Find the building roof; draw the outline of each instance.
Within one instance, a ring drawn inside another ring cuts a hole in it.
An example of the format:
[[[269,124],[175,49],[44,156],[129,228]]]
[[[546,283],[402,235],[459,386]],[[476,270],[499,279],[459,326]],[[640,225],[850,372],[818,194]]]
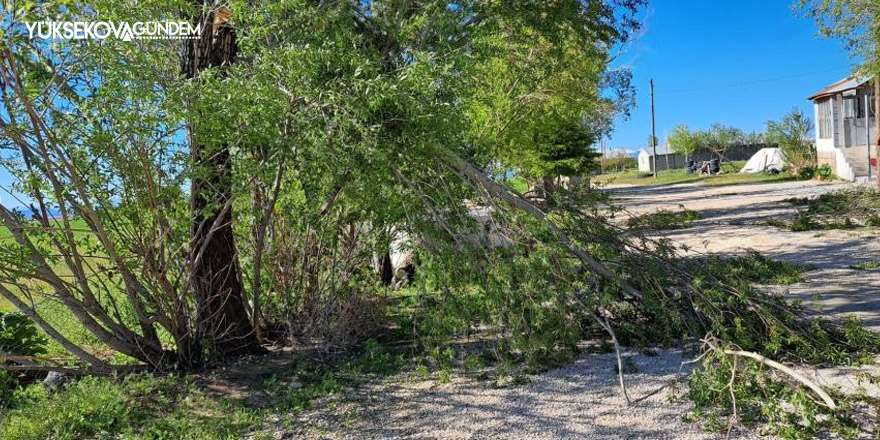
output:
[[[856,89],[861,86],[870,81],[870,77],[854,76],[852,77],[848,77],[833,84],[827,87],[821,91],[809,97],[808,100],[814,100],[850,90]]]

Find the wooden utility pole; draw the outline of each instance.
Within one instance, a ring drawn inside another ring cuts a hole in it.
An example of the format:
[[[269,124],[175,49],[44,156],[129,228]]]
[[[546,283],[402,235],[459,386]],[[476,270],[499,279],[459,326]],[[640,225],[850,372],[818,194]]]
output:
[[[876,170],[875,174],[878,188],[880,188],[880,113],[880,88],[880,76],[874,79],[874,108],[875,130],[875,136],[877,136],[875,144],[875,152],[874,156],[876,163]],[[866,109],[866,111],[870,117],[870,109]],[[869,164],[869,170],[870,168],[870,162]]]
[[[655,179],[658,175],[657,168],[657,163],[656,158],[657,154],[656,143],[655,120],[654,92],[654,86],[653,79],[650,79],[651,108],[651,126],[652,124],[651,138],[653,169],[653,175]]]
[[[877,187],[880,188],[880,75],[877,71],[877,60],[880,59],[880,47],[878,47],[878,41],[880,41],[880,15],[875,13],[873,19],[873,30],[874,52],[875,64],[872,68],[874,75],[874,104],[875,132],[876,139],[875,146],[876,174]],[[866,112],[870,117],[870,108],[866,108]],[[869,154],[869,170],[870,168],[870,152]]]
[[[606,156],[605,149],[605,142],[604,137],[601,141],[601,173],[604,174],[605,172],[605,161],[606,159],[605,154]]]

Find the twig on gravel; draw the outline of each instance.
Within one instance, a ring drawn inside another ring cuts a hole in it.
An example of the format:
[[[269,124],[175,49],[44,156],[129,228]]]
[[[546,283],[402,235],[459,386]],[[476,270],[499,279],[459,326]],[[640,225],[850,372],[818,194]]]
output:
[[[734,390],[734,384],[736,376],[738,357],[734,356],[733,359],[733,364],[731,372],[731,377],[727,387],[729,390],[731,399],[732,407],[732,414],[728,424],[727,435],[728,439],[730,437],[731,431],[738,417],[736,402],[736,398]]]
[[[819,385],[792,369],[780,363],[759,354],[752,352],[740,350],[733,350],[720,348],[712,339],[706,339],[704,342],[712,349],[727,355],[743,357],[748,358],[787,374],[790,377],[803,385],[808,387],[822,399],[827,407],[831,409],[837,409],[837,406],[833,400]]]
[[[607,319],[600,318],[598,315],[591,311],[589,313],[593,316],[593,317],[606,332],[608,332],[614,345],[616,354],[618,370],[619,383],[624,397],[628,405],[631,405],[632,403],[627,391],[624,380],[624,369],[621,354],[621,350],[617,340],[616,335]]]

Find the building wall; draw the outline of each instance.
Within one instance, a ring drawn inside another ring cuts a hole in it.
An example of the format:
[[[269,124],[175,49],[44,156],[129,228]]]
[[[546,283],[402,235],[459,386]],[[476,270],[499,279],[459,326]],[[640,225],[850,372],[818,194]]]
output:
[[[873,143],[876,136],[873,131],[875,121],[872,116],[865,120],[863,111],[859,117],[846,117],[847,113],[854,114],[855,112],[846,112],[846,99],[841,92],[831,97],[832,127],[832,136],[828,139],[819,139],[819,104],[814,102],[814,121],[816,121],[816,138],[817,160],[819,166],[829,165],[837,177],[846,180],[854,180],[860,175],[866,174],[865,166],[867,162],[867,151],[864,164],[847,161],[847,155],[852,156],[855,148],[864,149],[869,141]],[[856,92],[856,103],[864,106],[864,98],[868,96],[869,106],[873,104],[872,94],[873,90],[869,87],[861,87]]]
[[[826,164],[828,164],[831,168],[835,174],[839,174],[837,170],[837,163],[836,158],[837,154],[832,147],[831,151],[825,150],[821,150],[817,149],[817,162],[820,167]]]
[[[638,156],[638,168],[640,172],[652,172],[651,155],[645,149],[641,149]]]

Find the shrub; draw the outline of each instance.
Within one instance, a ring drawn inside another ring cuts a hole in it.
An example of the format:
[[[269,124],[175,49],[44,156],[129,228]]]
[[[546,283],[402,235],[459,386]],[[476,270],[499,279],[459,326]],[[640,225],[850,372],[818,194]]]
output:
[[[680,211],[662,210],[636,217],[630,218],[627,222],[627,226],[634,229],[643,230],[663,230],[684,229],[690,227],[693,223],[701,218],[698,212],[682,207]]]
[[[812,167],[804,167],[799,170],[798,174],[798,178],[802,180],[809,180],[813,179],[816,175],[816,171],[817,170]]]
[[[816,170],[816,175],[819,180],[833,180],[833,172],[829,164],[825,163]]]
[[[0,315],[0,352],[8,353],[21,356],[34,356],[40,354],[46,353],[46,347],[47,341],[39,332],[35,324],[26,315],[19,313],[6,313]]]
[[[5,313],[0,315],[0,355],[5,354],[20,356],[33,356],[45,353],[47,341],[38,331],[34,323],[27,317],[20,313]],[[32,378],[23,373],[16,373],[0,370],[0,408],[11,406],[15,390]]]
[[[776,122],[772,121],[767,123],[767,134],[770,141],[776,144],[782,149],[791,168],[792,172],[803,177],[802,170],[815,167],[817,157],[815,147],[805,139],[810,139],[813,128],[812,119],[798,109],[793,109],[780,121]]]

